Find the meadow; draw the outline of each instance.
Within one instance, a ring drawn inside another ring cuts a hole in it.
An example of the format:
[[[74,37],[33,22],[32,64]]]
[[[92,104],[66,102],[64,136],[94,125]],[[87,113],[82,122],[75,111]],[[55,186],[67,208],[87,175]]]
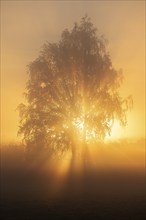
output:
[[[86,167],[81,166],[81,162],[77,162],[77,168],[73,172],[70,168],[70,157],[67,157],[61,160],[47,161],[41,165],[36,162],[35,160],[31,161],[26,160],[23,146],[16,144],[1,145],[1,219],[5,220],[10,219],[20,220],[23,219],[93,219],[123,220],[127,219],[136,220],[145,220],[145,140],[140,140],[133,142],[126,140],[115,143],[111,142],[104,145],[94,146],[89,149]]]

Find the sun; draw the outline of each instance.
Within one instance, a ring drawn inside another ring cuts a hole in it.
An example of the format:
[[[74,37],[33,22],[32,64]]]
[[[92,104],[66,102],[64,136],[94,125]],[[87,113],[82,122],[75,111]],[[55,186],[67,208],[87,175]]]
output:
[[[78,130],[78,132],[79,130],[82,134],[84,130],[84,125],[85,123],[83,118],[82,117],[78,117],[73,119],[73,124]]]
[[[90,117],[94,116],[92,111],[92,116],[90,115],[88,115],[89,120],[87,121],[89,122],[84,122],[87,120],[85,119],[87,114],[83,114],[83,113],[79,116],[73,118],[72,123],[73,126],[76,131],[76,136],[75,138],[81,142],[86,142],[87,144],[91,144],[99,141],[99,136],[95,127],[95,125],[93,121],[91,124],[90,119]],[[112,121],[110,124],[111,128],[111,132],[106,132],[104,139],[105,143],[107,141],[117,140],[121,138],[122,138],[123,132],[123,128],[122,128],[117,120],[115,120],[113,124]]]
[[[85,123],[85,116],[86,118],[85,114],[82,114],[80,117],[74,118],[72,123],[75,128],[76,132],[76,133],[78,136],[79,141],[83,142],[84,140],[87,143],[93,142],[95,141],[97,137],[96,132],[93,125],[92,126],[88,123]]]
[[[107,133],[106,132],[105,141],[113,141],[121,139],[125,136],[125,128],[121,127],[118,121],[115,120],[111,129],[111,134],[110,135]]]

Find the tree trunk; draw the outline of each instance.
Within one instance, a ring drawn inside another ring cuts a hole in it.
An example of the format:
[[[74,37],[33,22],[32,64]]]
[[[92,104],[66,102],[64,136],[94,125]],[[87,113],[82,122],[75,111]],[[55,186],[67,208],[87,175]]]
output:
[[[70,169],[71,167],[71,173],[74,173],[76,166],[77,158],[77,154],[76,150],[77,152],[75,143],[72,144],[72,150],[71,148],[72,152],[72,155]]]
[[[84,122],[84,129],[83,138],[82,153],[83,167],[84,171],[86,171],[87,167],[87,150],[86,135],[86,117],[85,115]]]

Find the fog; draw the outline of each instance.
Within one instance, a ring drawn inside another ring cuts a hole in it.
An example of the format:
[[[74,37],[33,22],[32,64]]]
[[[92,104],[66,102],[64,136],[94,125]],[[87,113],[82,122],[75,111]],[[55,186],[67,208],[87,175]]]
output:
[[[122,210],[122,218],[117,219],[126,219],[130,216],[134,219],[144,219],[145,182],[145,148],[144,150],[145,141],[141,140],[132,143],[127,140],[123,140],[122,142],[116,143],[101,144],[97,146],[92,146],[88,151],[86,165],[83,162],[81,157],[79,157],[75,167],[71,169],[71,157],[68,153],[63,159],[54,159],[46,161],[42,163],[38,163],[38,161],[29,161],[25,159],[25,155],[23,147],[19,145],[2,146],[1,165],[1,183],[2,213],[3,219],[9,219],[13,212],[15,213],[11,219],[21,219],[21,212],[24,212],[25,220],[27,215],[32,219],[40,219],[40,212],[43,219],[47,219],[48,215],[53,219],[58,219],[58,215],[67,218],[70,216],[74,219],[80,215],[84,216],[84,213],[88,213],[85,219],[90,219],[90,216],[94,217],[105,215],[109,219],[113,219],[111,216],[115,215],[115,219],[119,216],[118,212]],[[137,218],[136,215],[141,215],[141,218]]]

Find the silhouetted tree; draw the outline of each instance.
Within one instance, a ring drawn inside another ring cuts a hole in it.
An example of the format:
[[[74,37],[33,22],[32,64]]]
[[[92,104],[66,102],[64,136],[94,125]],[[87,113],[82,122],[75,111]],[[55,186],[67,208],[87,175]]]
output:
[[[35,155],[44,152],[49,156],[53,154],[61,155],[68,150],[72,150],[73,157],[75,156],[77,147],[81,143],[86,146],[91,142],[95,142],[101,139],[104,139],[107,133],[110,135],[112,126],[115,119],[119,120],[122,126],[126,126],[126,113],[129,108],[131,97],[124,99],[119,95],[119,90],[123,77],[122,73],[114,69],[112,65],[111,59],[106,49],[107,41],[103,36],[99,36],[88,16],[84,16],[79,24],[75,23],[73,28],[70,32],[68,29],[64,30],[58,43],[48,43],[44,45],[39,57],[28,66],[29,70],[29,78],[27,83],[25,96],[27,104],[19,104],[20,122],[19,134],[23,135],[25,144],[28,152]]]

